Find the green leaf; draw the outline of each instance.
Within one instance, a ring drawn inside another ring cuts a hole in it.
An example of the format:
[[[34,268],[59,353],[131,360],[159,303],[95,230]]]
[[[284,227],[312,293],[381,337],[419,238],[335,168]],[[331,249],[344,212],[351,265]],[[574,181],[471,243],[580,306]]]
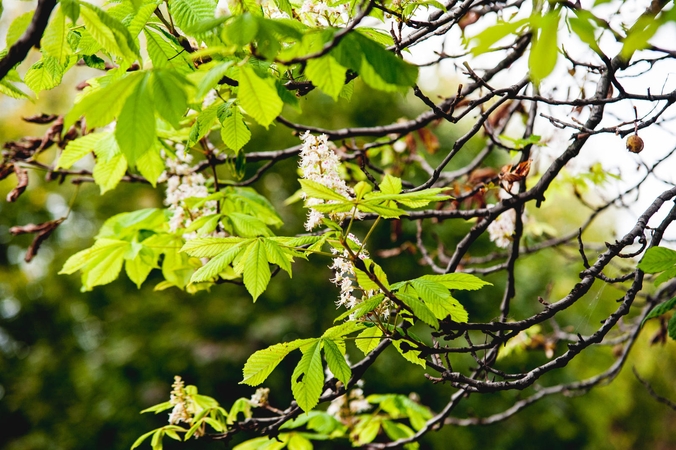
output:
[[[161,69],[152,71],[150,86],[155,107],[160,116],[172,125],[176,129],[180,129],[180,121],[187,109],[187,96],[185,91],[185,87],[187,80],[181,76],[169,70],[163,70]]]
[[[117,186],[126,173],[127,167],[127,161],[123,154],[117,154],[107,161],[97,161],[93,173],[93,177],[96,184],[101,188],[101,194],[113,189]]]
[[[302,435],[303,434],[293,433],[289,439],[287,448],[290,450],[313,450],[313,446],[311,441]]]
[[[416,84],[418,73],[418,68],[404,61],[385,49],[384,45],[378,43],[368,38],[357,30],[357,32],[349,34],[342,39],[337,47],[329,53],[343,66],[357,72],[363,77],[365,82],[374,88],[387,91],[398,90],[399,87],[408,87]]]
[[[135,164],[136,160],[144,154],[153,146],[156,136],[155,118],[152,98],[149,91],[147,77],[145,77],[135,88],[127,99],[121,111],[116,125],[115,136],[121,150],[124,155],[130,164]]]
[[[357,331],[362,330],[365,326],[363,322],[355,321],[350,321],[329,328],[323,333],[322,338],[335,340],[346,336]]]
[[[278,243],[270,239],[266,239],[262,242],[264,242],[267,258],[270,263],[277,265],[291,276],[292,274],[292,265],[291,267],[292,258],[288,252],[284,248],[280,247]]]
[[[68,143],[62,153],[56,165],[56,168],[70,169],[75,163],[94,151],[94,146],[104,137],[111,133],[90,133],[73,140]]]
[[[319,58],[308,60],[305,73],[311,82],[325,93],[337,101],[346,80],[346,73],[347,69],[339,64],[330,54]]]
[[[558,57],[558,47],[557,40],[559,17],[559,10],[554,10],[543,16],[539,21],[537,36],[533,41],[529,59],[529,68],[531,77],[535,83],[539,83],[553,71]]]
[[[94,5],[84,2],[80,3],[86,7],[81,9],[80,14],[83,20],[87,30],[100,46],[109,52],[118,57],[125,59],[129,64],[139,57],[139,51],[136,45],[134,38],[126,27],[116,19],[100,8]]]
[[[153,187],[155,187],[158,179],[165,169],[165,163],[160,154],[158,145],[153,147],[142,155],[136,160],[136,167],[143,177],[150,182]]]
[[[426,368],[426,361],[419,356],[420,352],[419,351],[409,350],[405,351],[401,349],[402,340],[393,340],[392,344],[403,357],[408,361],[414,364],[419,365],[424,369]]]
[[[593,51],[600,51],[596,35],[596,29],[594,17],[588,10],[576,10],[575,13],[578,17],[569,17],[568,22],[574,34],[576,34],[580,40],[589,46]]]
[[[657,288],[659,286],[663,283],[673,278],[676,278],[676,266],[674,266],[660,274],[659,276],[655,278],[654,283],[654,284]]]
[[[672,340],[676,340],[676,314],[671,317],[671,318],[668,323],[667,327],[669,336]]]
[[[249,357],[243,368],[243,379],[239,384],[246,384],[250,386],[257,386],[264,382],[277,365],[292,351],[312,342],[318,342],[318,339],[300,339],[290,342],[276,344],[265,349],[257,351]]]
[[[99,239],[92,247],[77,253],[69,258],[64,265],[59,274],[71,274],[78,270],[82,270],[82,276],[83,288],[90,291],[92,287],[109,283],[116,279],[121,271],[124,260],[124,256],[131,244],[127,241],[123,241],[111,239]]]
[[[152,430],[152,431],[146,433],[141,436],[132,444],[131,449],[132,450],[133,450],[140,446],[145,440],[156,432],[156,430]]]
[[[401,179],[390,175],[386,174],[383,178],[379,186],[382,193],[387,194],[395,195],[400,193],[402,189],[402,184]]]
[[[193,274],[190,281],[194,283],[214,280],[220,273],[225,271],[228,265],[244,250],[242,245],[240,244],[233,247],[231,247],[215,256],[202,267]]]
[[[471,39],[472,41],[476,41],[477,45],[473,47],[471,51],[474,56],[476,56],[489,51],[492,46],[509,35],[517,32],[520,28],[529,23],[529,19],[525,18],[514,22],[499,22],[498,24],[488,27]]]
[[[265,223],[257,218],[247,214],[232,212],[227,215],[227,219],[231,222],[236,232],[241,236],[245,237],[268,236],[272,236],[272,233]]]
[[[244,260],[243,281],[248,291],[252,296],[254,303],[265,290],[270,280],[271,275],[266,253],[265,246],[260,239],[256,239],[246,250],[246,252],[243,256]]]
[[[188,142],[188,146],[192,146],[208,134],[217,118],[217,114],[223,103],[217,100],[215,103],[206,108],[198,114],[194,124],[190,132],[190,139]]]
[[[11,83],[6,79],[2,79],[0,82],[0,93],[16,99],[26,99],[30,97],[22,91]]]
[[[253,42],[258,32],[259,27],[258,20],[251,13],[244,13],[233,18],[224,29],[224,35],[228,42],[241,47]]]
[[[236,152],[237,152],[251,140],[251,133],[237,105],[233,105],[218,117],[222,125],[221,132],[221,136],[224,143],[231,149]]]
[[[329,368],[335,377],[345,385],[347,385],[351,377],[351,370],[339,348],[333,341],[329,339],[323,340],[325,357]]]
[[[270,125],[281,112],[283,107],[283,103],[278,94],[272,79],[262,79],[250,68],[246,66],[241,66],[239,72],[239,87],[238,96],[240,104],[249,115],[266,128]]]
[[[448,289],[469,290],[476,290],[488,285],[492,285],[492,283],[487,282],[471,274],[459,273],[450,273],[452,274],[434,275],[423,275],[420,279],[433,281],[441,284]]]
[[[671,268],[672,266],[676,265],[676,251],[662,247],[653,247],[648,249],[638,265],[639,269],[647,273],[656,273],[664,271]]]
[[[134,282],[139,289],[148,276],[152,269],[157,267],[154,261],[155,257],[152,251],[146,247],[143,247],[139,253],[132,259],[127,259],[125,262],[125,270],[127,275],[133,283]],[[149,261],[153,261],[153,263],[149,263]]]
[[[413,311],[413,314],[425,323],[438,330],[439,324],[435,314],[422,302],[417,298],[411,295],[401,293],[397,293],[397,298],[398,298]]]
[[[64,15],[63,6],[56,8],[44,33],[41,40],[41,49],[44,56],[52,57],[57,60],[59,64],[63,65],[67,62],[72,51],[67,39],[69,29],[66,25],[66,16]]]
[[[34,14],[33,11],[29,11],[15,18],[10,25],[7,31],[6,38],[6,45],[8,48],[14,44],[19,40],[28,27],[32,20]]]
[[[37,94],[44,90],[49,90],[59,85],[62,79],[64,69],[55,58],[50,57],[46,57],[32,65],[25,75],[24,82],[31,90]]]
[[[676,297],[669,300],[658,305],[650,311],[650,313],[642,320],[641,327],[648,320],[662,315],[674,308],[676,305]]]
[[[292,390],[294,398],[302,410],[307,412],[313,409],[317,404],[323,388],[324,380],[324,374],[322,365],[320,340],[317,340],[303,355],[292,375]]]
[[[350,200],[345,197],[331,189],[319,183],[312,180],[302,179],[298,179],[299,182],[303,191],[307,197],[320,199],[325,200],[333,200],[343,202]]]
[[[62,9],[65,15],[71,19],[73,23],[76,23],[79,17],[80,13],[80,5],[79,0],[60,0],[61,9]]]
[[[113,81],[106,85],[87,91],[84,95],[68,114],[64,119],[64,129],[68,129],[72,125],[83,115],[86,117],[88,129],[101,127],[111,122],[120,112],[127,98],[145,75],[145,72],[138,72],[130,73],[120,79]]]
[[[206,20],[214,18],[214,13],[216,6],[216,2],[211,0],[171,0],[169,3],[170,12],[176,24],[180,28],[186,30],[190,29],[199,23]]]
[[[357,281],[360,287],[365,290],[373,290],[380,291],[380,285],[370,278],[369,274],[355,267],[354,269]],[[376,280],[387,289],[389,289],[389,285],[386,274],[384,272],[381,267],[368,258],[363,261],[368,271],[378,279]]]
[[[143,31],[146,39],[147,51],[154,68],[164,68],[173,69],[182,74],[192,73],[196,68],[183,48],[173,41],[171,36],[166,36],[163,32],[147,26]]]
[[[230,71],[233,63],[232,61],[224,61],[212,66],[199,82],[195,96],[198,99],[203,99],[211,89],[216,88],[219,84],[220,80]]]
[[[376,348],[380,341],[383,335],[383,333],[381,329],[375,326],[364,329],[356,338],[355,343],[358,349],[362,351],[366,355]]]
[[[204,238],[199,238],[190,240],[184,244],[180,251],[185,252],[192,256],[200,258],[207,257],[214,257],[234,247],[252,240],[231,236],[222,238],[218,237]]]
[[[635,51],[644,49],[648,46],[648,42],[655,34],[662,24],[662,21],[653,17],[646,15],[642,15],[636,22],[627,33],[626,37],[624,40],[620,55],[624,61],[629,61],[631,58]]]

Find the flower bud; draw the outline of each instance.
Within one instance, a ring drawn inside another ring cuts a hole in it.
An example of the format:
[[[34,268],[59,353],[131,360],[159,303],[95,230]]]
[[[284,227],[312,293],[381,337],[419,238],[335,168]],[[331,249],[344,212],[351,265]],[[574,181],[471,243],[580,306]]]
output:
[[[635,134],[629,136],[626,141],[626,146],[629,151],[633,153],[640,153],[644,147],[644,143],[642,139],[637,135],[639,134]]]

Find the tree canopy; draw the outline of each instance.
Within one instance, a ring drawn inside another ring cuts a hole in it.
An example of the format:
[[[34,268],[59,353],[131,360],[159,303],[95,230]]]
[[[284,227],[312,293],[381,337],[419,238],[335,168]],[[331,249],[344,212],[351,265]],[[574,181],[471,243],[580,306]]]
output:
[[[220,441],[239,449],[303,449],[343,444],[374,449],[422,447],[433,431],[499,423],[548,397],[583,393],[613,381],[627,362],[646,322],[657,323],[653,343],[676,339],[676,252],[667,247],[676,213],[671,142],[676,87],[669,78],[676,52],[663,44],[674,31],[676,8],[668,1],[501,1],[367,0],[344,3],[315,0],[119,0],[100,5],[78,0],[38,0],[35,9],[12,18],[0,62],[0,92],[14,104],[43,101],[62,88],[75,95],[62,112],[46,110],[21,120],[48,129],[38,136],[21,135],[4,140],[0,177],[8,187],[7,200],[12,236],[29,235],[23,259],[33,265],[43,251],[59,252],[66,232],[83,235],[57,272],[69,279],[78,274],[82,295],[94,302],[142,302],[98,293],[128,280],[148,296],[168,292],[164,306],[140,304],[117,314],[140,318],[138,327],[199,308],[168,299],[186,293],[205,300],[203,319],[182,329],[206,325],[209,315],[245,312],[227,336],[247,353],[239,376],[222,375],[223,391],[240,393],[237,383],[256,388],[252,397],[221,398],[175,375],[170,393],[142,412],[170,414],[167,422],[124,445],[160,449],[171,441]],[[264,334],[266,326],[255,322],[277,301],[290,319],[287,332],[270,340],[246,335],[242,322]],[[367,374],[389,367],[381,376],[415,378],[422,395],[382,390]],[[636,371],[644,395],[676,408]],[[39,185],[60,191],[58,196],[40,200]],[[91,241],[85,229],[103,215]],[[248,297],[244,307],[223,295]],[[183,361],[175,367],[200,372]]]

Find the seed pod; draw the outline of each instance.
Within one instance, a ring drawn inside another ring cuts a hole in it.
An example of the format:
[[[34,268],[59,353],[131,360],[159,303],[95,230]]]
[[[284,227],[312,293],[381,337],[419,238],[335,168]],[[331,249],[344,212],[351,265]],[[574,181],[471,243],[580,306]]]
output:
[[[629,151],[633,153],[640,153],[644,147],[644,143],[642,139],[637,135],[639,134],[635,134],[629,136],[626,141],[626,146]]]

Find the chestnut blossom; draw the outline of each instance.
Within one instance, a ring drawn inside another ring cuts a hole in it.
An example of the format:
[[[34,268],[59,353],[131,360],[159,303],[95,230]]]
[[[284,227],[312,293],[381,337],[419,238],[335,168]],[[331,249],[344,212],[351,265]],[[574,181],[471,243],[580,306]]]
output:
[[[333,248],[331,250],[334,256],[333,263],[329,268],[334,270],[335,276],[330,281],[340,288],[340,295],[336,303],[338,307],[343,306],[348,309],[350,309],[357,305],[363,299],[371,297],[377,294],[377,291],[373,290],[364,291],[360,300],[353,295],[356,277],[353,264],[350,260],[350,256],[348,250],[340,250]],[[360,241],[351,233],[346,237],[359,246],[361,246]],[[362,260],[368,258],[368,252],[362,249],[358,256]]]
[[[185,152],[184,146],[176,145],[176,159],[170,158],[165,159],[166,170],[159,178],[159,182],[166,182],[166,197],[164,202],[171,214],[169,222],[170,232],[175,232],[179,229],[184,228],[201,216],[216,213],[216,201],[211,201],[198,208],[188,208],[185,201],[190,198],[202,198],[209,195],[205,177],[200,173],[196,173],[191,165],[193,159],[191,155]],[[195,233],[183,235],[187,239],[197,237]]]
[[[299,11],[300,17],[305,24],[310,26],[321,25],[321,26],[334,25],[341,23],[346,23],[349,21],[348,8],[348,4],[340,4],[332,6],[325,2],[320,0],[305,0],[302,5]]]
[[[303,143],[300,154],[301,158],[300,163],[303,178],[319,183],[349,199],[353,199],[353,192],[346,184],[339,174],[340,159],[333,149],[326,135],[314,136],[308,131],[301,136]],[[302,198],[306,200],[306,204],[309,208],[308,218],[304,227],[309,231],[321,224],[324,214],[311,208],[311,206],[325,203],[323,199],[309,198],[303,191]],[[329,214],[332,220],[341,221],[351,216],[349,212]]]
[[[516,213],[514,209],[510,209],[499,215],[488,227],[489,239],[497,246],[501,248],[507,248],[513,240],[513,236],[515,229]]]
[[[190,398],[187,395],[185,391],[184,383],[180,376],[175,376],[170,397],[170,403],[174,406],[169,416],[169,423],[174,425],[183,422],[189,424],[192,420],[193,410]]]
[[[266,405],[268,402],[269,392],[270,392],[269,388],[258,388],[255,392],[251,397],[250,402],[252,406],[259,407]]]
[[[357,381],[356,386],[347,393],[335,398],[329,405],[326,412],[337,419],[344,423],[348,423],[354,415],[364,412],[370,409],[371,405],[364,396],[364,393],[362,389],[364,383],[361,379]],[[349,365],[349,360],[346,359]]]

